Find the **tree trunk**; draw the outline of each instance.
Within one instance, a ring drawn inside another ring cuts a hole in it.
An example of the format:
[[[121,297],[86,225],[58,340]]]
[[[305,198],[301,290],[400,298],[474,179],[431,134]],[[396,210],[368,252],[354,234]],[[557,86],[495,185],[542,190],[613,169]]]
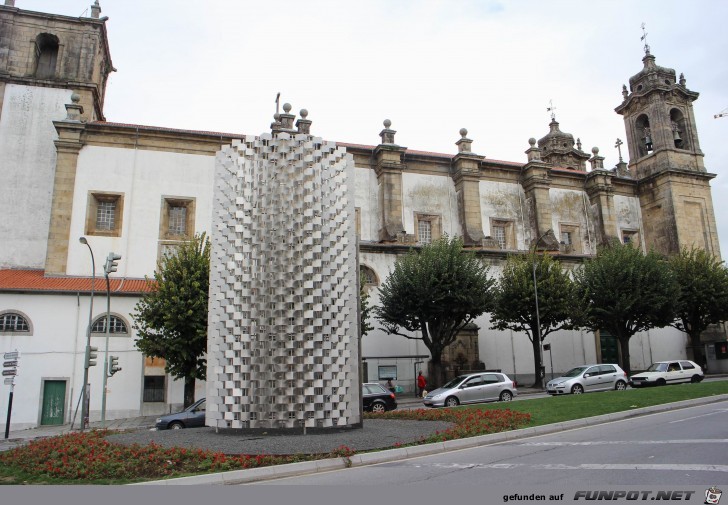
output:
[[[185,377],[184,394],[184,406],[185,408],[191,405],[195,401],[194,397],[195,391],[195,378]]]
[[[534,357],[534,365],[535,381],[532,387],[542,389],[544,385],[543,378],[541,374],[542,368],[540,347],[541,343],[535,337],[532,342],[533,353]]]
[[[629,337],[622,337],[618,337],[618,341],[620,345],[620,357],[621,365],[622,369],[626,372],[628,379],[631,375],[630,357],[629,350]]]
[[[702,368],[704,373],[707,373],[707,359],[705,358],[703,346],[701,342],[700,337],[701,333],[697,331],[697,334],[689,334],[690,344],[692,349],[693,357],[693,361],[697,364]]]
[[[427,383],[426,390],[431,391],[438,388],[444,384],[443,377],[444,379],[444,368],[443,368],[440,355],[437,356],[433,355],[428,365],[428,377],[426,377]]]

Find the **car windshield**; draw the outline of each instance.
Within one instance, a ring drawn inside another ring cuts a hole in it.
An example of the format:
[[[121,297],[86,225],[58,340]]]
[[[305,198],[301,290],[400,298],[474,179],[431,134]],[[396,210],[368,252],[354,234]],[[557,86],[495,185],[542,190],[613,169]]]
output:
[[[649,372],[663,372],[667,370],[667,364],[665,363],[654,363],[646,370]]]
[[[440,388],[445,389],[449,389],[453,388],[463,381],[463,380],[467,378],[469,376],[463,375],[461,376],[455,377],[455,378],[445,384]]]
[[[565,377],[577,377],[587,369],[587,367],[577,367],[570,370],[562,376]]]

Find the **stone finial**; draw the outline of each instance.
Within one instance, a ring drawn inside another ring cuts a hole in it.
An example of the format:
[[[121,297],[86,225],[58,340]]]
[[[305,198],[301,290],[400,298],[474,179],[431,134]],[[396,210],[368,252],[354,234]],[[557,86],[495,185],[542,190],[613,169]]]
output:
[[[65,104],[65,106],[67,113],[66,121],[81,122],[81,114],[83,114],[83,106],[80,105],[80,100],[81,98],[79,94],[74,91],[71,96],[72,104]]]
[[[395,145],[395,137],[396,131],[390,129],[392,122],[388,119],[383,120],[384,129],[380,132],[381,142],[383,144],[390,144]]]
[[[312,121],[307,119],[308,113],[307,109],[301,109],[299,113],[301,118],[295,122],[299,133],[306,134],[310,134],[310,129]]]
[[[292,107],[290,103],[283,103],[283,109],[284,113],[279,114],[280,128],[282,130],[293,130],[293,122],[295,118],[295,114],[290,114]]]
[[[680,73],[679,79],[679,83],[681,86],[685,86],[686,84],[686,80],[683,73]]]
[[[536,139],[532,137],[528,141],[530,146],[526,153],[528,157],[528,162],[537,161],[541,161],[541,152],[540,148],[536,147]]]
[[[458,147],[458,153],[471,153],[472,140],[467,138],[468,130],[462,127],[459,131],[461,138],[455,143]]]
[[[576,145],[578,150],[581,151],[582,149],[582,144],[580,138],[577,138]]]
[[[627,87],[625,84],[623,84],[622,89],[622,94],[624,99],[628,99],[627,98],[629,94]]]
[[[101,10],[98,0],[95,0],[93,5],[91,7],[91,17],[95,19],[99,19]]]
[[[589,160],[592,170],[603,170],[604,168],[603,162],[605,158],[600,156],[599,155],[599,147],[593,147],[592,152],[593,156]]]

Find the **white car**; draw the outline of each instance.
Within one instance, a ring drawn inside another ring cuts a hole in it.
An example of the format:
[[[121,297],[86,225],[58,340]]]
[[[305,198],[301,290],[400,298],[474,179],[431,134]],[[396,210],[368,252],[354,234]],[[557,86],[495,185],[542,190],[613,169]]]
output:
[[[663,385],[684,382],[689,382],[696,383],[702,381],[704,377],[704,373],[700,366],[692,361],[686,360],[673,360],[671,361],[662,361],[653,363],[646,371],[632,376],[630,380],[630,385],[634,388],[653,385]]]

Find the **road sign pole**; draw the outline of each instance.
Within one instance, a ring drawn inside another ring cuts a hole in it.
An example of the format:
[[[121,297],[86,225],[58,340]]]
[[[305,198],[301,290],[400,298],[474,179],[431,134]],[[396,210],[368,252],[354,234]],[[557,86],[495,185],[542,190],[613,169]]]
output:
[[[9,433],[11,417],[13,399],[14,391],[14,382],[11,386],[9,395],[7,415],[5,432],[4,436],[5,440],[9,438]]]

